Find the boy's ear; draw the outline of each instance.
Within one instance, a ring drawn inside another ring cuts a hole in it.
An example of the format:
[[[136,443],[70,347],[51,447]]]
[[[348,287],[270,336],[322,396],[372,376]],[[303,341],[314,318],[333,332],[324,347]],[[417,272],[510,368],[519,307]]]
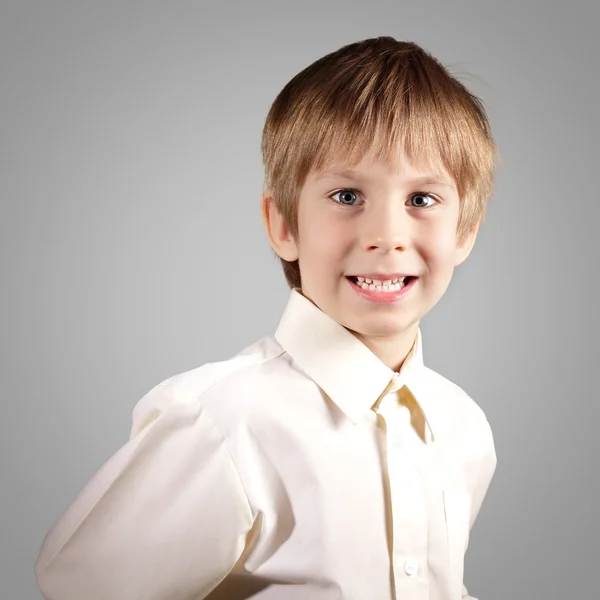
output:
[[[479,223],[477,223],[470,233],[461,240],[460,239],[457,243],[455,254],[455,267],[456,267],[463,263],[470,254],[475,242],[477,235],[479,227]]]
[[[261,213],[265,225],[267,236],[272,247],[276,254],[288,262],[292,262],[298,259],[299,255],[297,245],[283,217],[277,208],[274,199],[268,189],[261,195]]]

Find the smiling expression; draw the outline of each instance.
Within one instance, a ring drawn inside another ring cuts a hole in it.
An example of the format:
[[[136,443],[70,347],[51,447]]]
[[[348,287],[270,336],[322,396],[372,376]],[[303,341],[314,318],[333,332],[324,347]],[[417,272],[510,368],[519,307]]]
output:
[[[290,261],[298,259],[302,282],[302,293],[322,310],[374,349],[378,343],[404,340],[403,346],[409,349],[420,321],[439,301],[449,286],[455,268],[468,257],[476,236],[476,228],[468,239],[457,240],[460,200],[454,183],[448,175],[419,169],[405,156],[396,169],[386,163],[366,157],[350,169],[337,169],[310,173],[300,192],[298,202],[298,234],[296,240],[279,222],[279,236],[270,235],[272,245],[281,257]],[[405,276],[409,276],[405,283],[398,281]]]

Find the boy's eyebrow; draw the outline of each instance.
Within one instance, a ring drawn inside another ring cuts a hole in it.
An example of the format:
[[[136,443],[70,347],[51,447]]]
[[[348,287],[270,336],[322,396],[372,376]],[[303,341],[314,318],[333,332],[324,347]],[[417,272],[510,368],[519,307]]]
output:
[[[455,189],[455,185],[451,182],[444,178],[431,175],[428,175],[416,178],[408,181],[407,183],[414,186],[433,185],[440,185]],[[361,178],[368,178],[368,175],[363,175],[351,169],[336,171],[324,171],[315,176],[315,180],[319,180],[330,177]]]
[[[427,185],[438,185],[447,187],[455,189],[455,185],[450,181],[446,180],[445,178],[441,178],[433,176],[425,176],[423,177],[414,179],[409,181],[410,184],[418,186]]]

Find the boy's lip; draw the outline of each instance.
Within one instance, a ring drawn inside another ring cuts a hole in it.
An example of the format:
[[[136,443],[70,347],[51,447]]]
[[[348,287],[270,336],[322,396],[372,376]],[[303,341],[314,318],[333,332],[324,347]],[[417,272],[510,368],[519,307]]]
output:
[[[370,302],[379,303],[392,304],[399,303],[411,295],[411,291],[415,287],[418,277],[409,277],[404,285],[394,286],[384,291],[382,288],[376,289],[370,289],[379,286],[367,285],[359,283],[352,277],[347,277],[348,284],[354,292],[360,297]]]
[[[358,274],[348,275],[348,277],[359,277],[377,280],[380,281],[384,281],[396,279],[400,279],[406,277],[414,277],[416,276],[406,273],[360,273]]]

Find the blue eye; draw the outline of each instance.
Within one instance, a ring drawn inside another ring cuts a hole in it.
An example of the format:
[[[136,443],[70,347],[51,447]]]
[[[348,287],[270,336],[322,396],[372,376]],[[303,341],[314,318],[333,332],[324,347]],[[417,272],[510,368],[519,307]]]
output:
[[[336,203],[347,206],[356,206],[360,201],[360,195],[356,190],[350,189],[344,189],[335,193],[330,196]],[[428,208],[438,201],[431,195],[427,193],[415,193],[410,196],[409,201],[413,207],[420,208]],[[339,195],[339,199],[335,198]],[[415,204],[414,200],[418,201]]]
[[[434,204],[435,200],[430,194],[424,193],[415,193],[410,198],[410,202],[414,199],[419,199],[419,204],[411,204],[418,208],[426,208],[432,205],[430,204],[424,204],[423,201],[430,201]]]
[[[329,196],[334,199],[336,198],[334,197],[340,195],[340,199],[334,201],[340,204],[348,206],[355,206],[355,200],[358,196],[357,192],[353,190],[349,189],[345,189],[339,191]]]

